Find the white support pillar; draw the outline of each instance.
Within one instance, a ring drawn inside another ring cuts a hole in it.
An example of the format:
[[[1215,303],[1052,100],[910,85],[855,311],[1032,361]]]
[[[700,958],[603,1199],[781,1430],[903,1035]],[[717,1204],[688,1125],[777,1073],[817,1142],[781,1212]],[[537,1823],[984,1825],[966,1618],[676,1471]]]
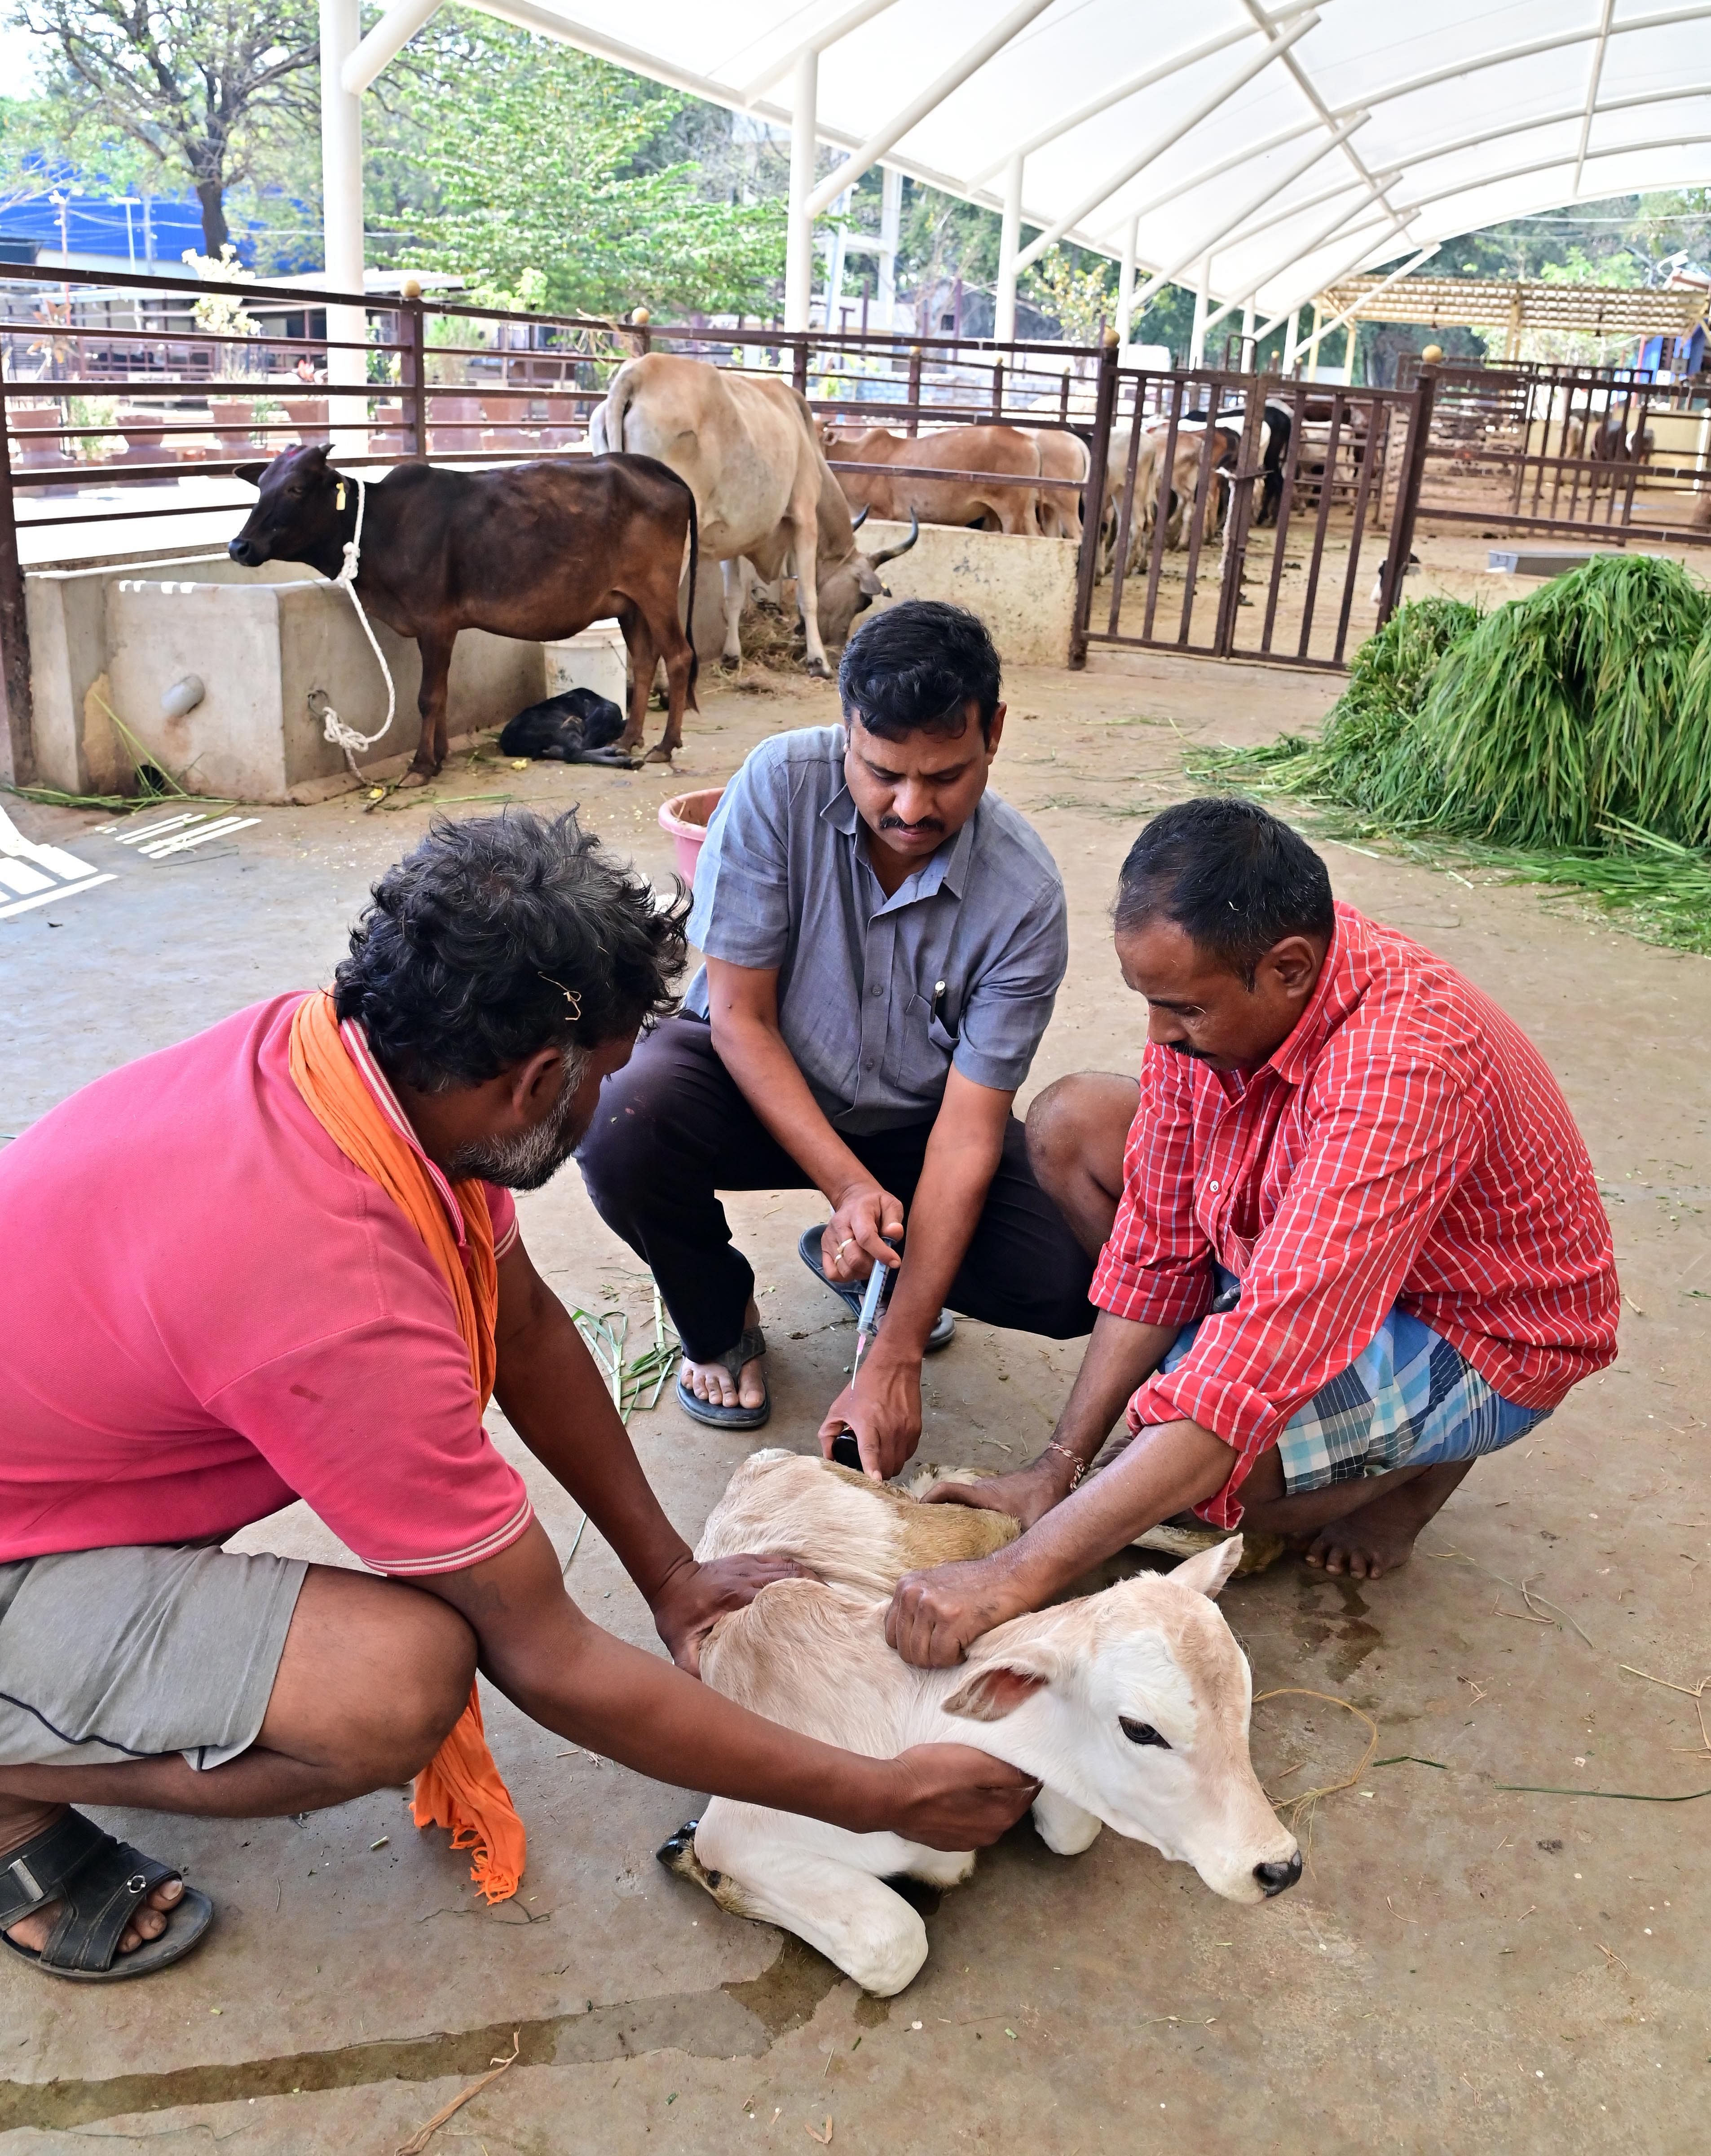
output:
[[[813,218],[808,205],[813,189],[816,145],[818,54],[811,48],[800,53],[796,64],[792,100],[784,321],[785,330],[799,332],[809,328],[814,265]],[[321,0],[324,6],[338,3],[338,0]]]
[[[1316,379],[1319,363],[1323,324],[1323,311],[1316,300],[1313,306],[1312,324],[1308,343],[1307,374],[1309,379]]]
[[[877,297],[879,320],[876,326],[889,332],[896,327],[895,262],[899,242],[904,174],[899,168],[889,166],[883,168],[880,235],[878,253],[878,285]]]
[[[360,0],[319,0],[325,280],[330,289],[360,293],[364,288],[365,252],[361,96],[344,88],[344,69],[361,39]],[[367,417],[356,398],[329,398],[334,458],[361,454],[366,444],[366,429],[339,425],[340,418]],[[329,307],[326,325],[330,341],[366,342],[366,314],[357,307]],[[330,382],[360,383],[366,379],[366,356],[359,350],[329,352],[328,376]]]
[[[1017,290],[1024,157],[1020,151],[1011,156],[1006,165],[993,336],[1000,341],[1013,341],[1016,335]]]
[[[839,311],[848,253],[846,225],[841,221],[832,227],[826,249],[827,263],[825,295],[822,308],[822,327],[828,336],[842,329]],[[852,202],[848,191],[835,198],[830,208],[832,214],[839,220],[847,219]]]
[[[1130,218],[1125,228],[1124,248],[1120,264],[1116,326],[1118,332],[1119,363],[1125,357],[1130,345],[1134,311],[1139,218],[1138,214]]]
[[[1197,275],[1193,321],[1188,357],[1188,365],[1191,367],[1203,365],[1212,258],[1208,255],[1202,258]]]
[[[1298,340],[1299,321],[1299,308],[1290,312],[1283,348],[1281,370],[1284,376],[1293,375],[1298,362],[1299,349]]]
[[[1253,297],[1251,294],[1243,305],[1241,332],[1241,350],[1238,362],[1243,372],[1257,367],[1257,351],[1255,347],[1256,309]]]

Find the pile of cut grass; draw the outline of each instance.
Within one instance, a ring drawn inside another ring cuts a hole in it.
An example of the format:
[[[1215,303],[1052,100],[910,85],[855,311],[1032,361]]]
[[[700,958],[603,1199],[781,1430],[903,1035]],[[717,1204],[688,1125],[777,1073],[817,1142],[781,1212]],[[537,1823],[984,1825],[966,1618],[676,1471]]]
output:
[[[1488,614],[1450,598],[1406,604],[1357,654],[1347,689],[1315,739],[1290,736],[1261,749],[1197,757],[1194,774],[1264,794],[1288,793],[1324,811],[1334,834],[1389,839],[1416,857],[1442,860],[1447,839],[1458,858],[1499,878],[1566,888],[1625,916],[1625,924],[1652,940],[1711,955],[1711,597],[1676,562],[1654,558],[1613,557],[1596,560]]]

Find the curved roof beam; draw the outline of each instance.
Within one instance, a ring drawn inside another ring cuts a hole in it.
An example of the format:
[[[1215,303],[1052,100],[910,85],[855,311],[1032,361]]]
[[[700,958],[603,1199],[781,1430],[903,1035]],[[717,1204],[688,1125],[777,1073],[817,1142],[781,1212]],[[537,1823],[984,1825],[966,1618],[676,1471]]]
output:
[[[1327,155],[1364,121],[1358,120],[1345,124],[1331,138],[1311,145],[1307,155],[1286,173],[1268,180],[1261,191],[1242,206],[1220,230],[1200,237],[1171,264],[1150,276],[1145,285],[1134,295],[1130,313],[1144,309],[1160,287],[1173,281],[1191,264],[1212,254],[1245,220],[1283,188],[1288,187]],[[1343,193],[1355,182],[1345,179],[1330,193]],[[1328,198],[1323,194],[1310,198],[1299,208],[1313,207]],[[1126,341],[1128,322],[1119,322],[1119,335]]]
[[[1616,0],[1603,0],[1599,35],[1594,52],[1575,163],[1573,183],[1574,192],[1578,196],[1593,122],[1598,107],[1598,94],[1610,36]]]
[[[819,54],[894,4],[896,0],[858,0],[858,3],[822,30],[802,41],[738,92],[745,107],[750,106],[765,91],[793,72],[799,60],[810,54]]]
[[[1504,123],[1433,147],[1406,152],[1396,171],[1411,175],[1422,165],[1485,146],[1493,140],[1568,124],[1582,116],[1582,107],[1579,105],[1531,120]],[[1711,83],[1688,85],[1678,90],[1642,93],[1604,101],[1596,105],[1595,115],[1654,105],[1667,102],[1711,97]],[[1240,246],[1289,217],[1331,198],[1336,190],[1330,190],[1283,208],[1258,223],[1232,228],[1222,244]],[[1583,147],[1576,154],[1576,174],[1587,156],[1599,155]],[[1184,258],[1183,267],[1206,250],[1202,246]]]
[[[1285,55],[1284,64],[1296,85],[1328,130],[1333,130],[1342,115],[1334,115],[1296,55]],[[1364,181],[1370,182],[1374,176],[1356,150],[1348,146],[1345,139],[1341,152],[1354,172]],[[1270,19],[1258,0],[1242,0],[1247,12],[1257,24],[1270,30]],[[1386,192],[1381,187],[1375,191],[1384,198]]]
[[[1263,337],[1313,295],[1313,290],[1328,289],[1344,277],[1354,273],[1372,254],[1376,245],[1407,228],[1421,213],[1416,209],[1393,214],[1381,223],[1375,236],[1364,238],[1359,251],[1347,259],[1330,277],[1319,280],[1306,290],[1293,294],[1288,303],[1256,331],[1256,339]],[[1257,281],[1254,289],[1286,274],[1289,269],[1307,258],[1305,252],[1286,258],[1284,263]]]
[[[1242,24],[1177,53],[1066,114],[1025,141],[1012,147],[972,176],[969,186],[976,188],[995,177],[1013,156],[1024,158],[1115,105],[1224,49],[1260,33],[1257,24]],[[1296,4],[1280,10],[1273,19],[1281,26],[1314,8],[1319,0],[1296,0]]]
[[[940,105],[1049,6],[1054,0],[1023,0],[930,85],[862,143],[812,192],[802,208],[810,219],[822,216],[834,199],[853,184],[925,116]]]
[[[397,54],[437,12],[443,0],[396,0],[345,59],[340,73],[341,85],[346,93],[358,95],[369,88]]]
[[[1560,156],[1488,172],[1463,181],[1403,208],[1402,222],[1411,223],[1438,203],[1542,172],[1573,167],[1575,155],[1571,151]],[[1272,321],[1272,326],[1292,309],[1359,270],[1388,231],[1370,236],[1357,254],[1331,275],[1317,277],[1310,288],[1297,293]],[[1711,142],[1711,134],[1690,134],[1648,139],[1588,151],[1587,162],[1661,149],[1702,146]],[[1309,259],[1322,241],[1293,253],[1283,266],[1266,273],[1256,281],[1255,290],[1283,275],[1296,263]]]
[[[1345,111],[1375,107],[1441,83],[1528,58],[1597,40],[1601,34],[1600,25],[1595,24],[1484,54],[1478,54],[1375,90],[1365,90],[1345,106],[1332,109],[1340,118]],[[1610,23],[1608,35],[1616,36],[1642,30],[1673,27],[1711,18],[1711,6],[1698,5]]]
[[[1577,164],[1576,152],[1570,152],[1517,166],[1504,167],[1463,179],[1455,184],[1422,197],[1406,207],[1416,212],[1465,194],[1472,194],[1494,185]],[[1699,146],[1711,142],[1711,135],[1704,132],[1651,137],[1586,151],[1585,163],[1662,149]]]
[[[1318,130],[1320,124],[1316,116],[1309,116],[1254,144],[1246,145],[1212,164],[1200,168],[1150,199],[1145,212],[1150,214],[1235,169],[1270,154],[1274,150]]]
[[[1352,174],[1334,184],[1286,205],[1253,223],[1233,226],[1225,237],[1227,245],[1242,245],[1275,226],[1305,212],[1321,207],[1361,184]],[[1370,180],[1381,180],[1381,193],[1398,182],[1408,168],[1407,164],[1395,164],[1369,176],[1369,192],[1362,199],[1370,199]],[[1254,207],[1257,210],[1274,199],[1279,188],[1269,189]]]
[[[1016,258],[1018,271],[1032,264],[1171,146],[1186,136],[1313,28],[1321,18],[1312,12],[1292,23],[1279,38],[1268,42],[1262,50],[1250,57],[1233,74],[1147,145],[1119,170],[1100,182],[1073,210],[1053,223]]]

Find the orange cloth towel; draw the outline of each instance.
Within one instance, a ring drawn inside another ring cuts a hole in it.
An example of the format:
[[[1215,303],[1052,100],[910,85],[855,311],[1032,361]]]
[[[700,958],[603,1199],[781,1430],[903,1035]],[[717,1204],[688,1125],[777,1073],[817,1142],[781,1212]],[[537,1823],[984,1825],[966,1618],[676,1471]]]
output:
[[[305,998],[293,1016],[289,1048],[291,1076],[309,1107],[341,1151],[392,1198],[427,1245],[452,1296],[482,1411],[491,1394],[496,1370],[497,1272],[485,1188],[476,1179],[453,1185],[465,1227],[465,1245],[461,1253],[441,1196],[421,1156],[392,1124],[344,1045],[330,997],[318,991]],[[434,1823],[451,1830],[453,1848],[473,1850],[472,1876],[491,1904],[515,1894],[525,1864],[525,1830],[486,1743],[477,1688],[473,1683],[469,1703],[433,1758],[415,1779],[412,1814],[418,1828]]]

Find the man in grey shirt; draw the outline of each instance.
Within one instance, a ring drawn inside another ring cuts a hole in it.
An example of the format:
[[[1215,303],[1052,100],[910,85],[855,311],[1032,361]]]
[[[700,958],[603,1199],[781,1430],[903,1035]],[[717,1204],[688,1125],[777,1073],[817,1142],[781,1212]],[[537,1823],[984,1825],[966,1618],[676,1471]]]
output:
[[[869,1472],[894,1475],[920,1440],[921,1357],[950,1337],[945,1306],[991,1322],[1067,1338],[1091,1329],[1090,1261],[1033,1177],[1012,1103],[1049,1020],[1067,961],[1066,904],[1056,864],[1026,820],[986,788],[1003,729],[998,658],[981,624],[962,608],[915,600],[873,619],[848,645],[838,676],[846,725],[774,737],[752,752],[720,801],[698,868],[689,934],[706,958],[677,1016],[642,1039],[629,1065],[608,1079],[578,1160],[600,1214],[652,1269],[684,1346],[679,1402],[700,1420],[754,1429],[771,1413],[750,1266],[732,1245],[719,1190],[818,1187],[832,1217],[802,1238],[803,1260],[853,1308],[875,1262],[894,1272],[884,1320],[857,1378],[832,1403],[820,1431],[823,1449],[848,1428]]]

